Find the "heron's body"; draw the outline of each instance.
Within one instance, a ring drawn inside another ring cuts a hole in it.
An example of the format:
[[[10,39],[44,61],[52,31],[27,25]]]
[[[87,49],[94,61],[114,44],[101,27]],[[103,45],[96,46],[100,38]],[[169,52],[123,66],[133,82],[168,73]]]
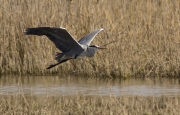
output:
[[[90,46],[90,47],[86,45],[82,45],[81,43],[82,48],[83,46],[84,52],[83,50],[80,54],[76,55],[79,56],[75,58],[77,58],[85,56],[89,57],[93,57],[95,55],[95,51],[98,49],[95,47]]]
[[[51,65],[46,69],[49,69],[57,65],[67,61],[67,60],[74,59],[75,59],[86,56],[89,57],[93,57],[96,51],[96,50],[100,49],[104,49],[100,47],[95,45],[89,46],[91,42],[98,33],[103,30],[103,28],[96,30],[90,33],[85,36],[79,41],[78,42],[69,34],[65,28],[53,27],[39,27],[37,28],[27,28],[25,33],[27,34],[25,35],[40,35],[38,36],[46,35],[56,46],[62,53],[57,53],[55,59],[59,62],[56,64]]]

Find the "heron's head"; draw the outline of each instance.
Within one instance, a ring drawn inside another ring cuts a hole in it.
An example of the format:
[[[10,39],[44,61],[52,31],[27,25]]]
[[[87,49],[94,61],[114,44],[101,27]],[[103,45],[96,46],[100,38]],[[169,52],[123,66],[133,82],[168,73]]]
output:
[[[107,49],[105,47],[101,47],[96,45],[90,45],[92,46],[88,46],[96,50],[99,49]]]

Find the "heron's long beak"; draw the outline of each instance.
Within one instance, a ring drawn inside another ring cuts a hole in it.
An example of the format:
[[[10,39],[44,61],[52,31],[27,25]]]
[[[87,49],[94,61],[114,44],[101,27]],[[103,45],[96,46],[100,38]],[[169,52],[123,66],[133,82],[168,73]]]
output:
[[[105,47],[98,47],[98,49],[108,49]]]

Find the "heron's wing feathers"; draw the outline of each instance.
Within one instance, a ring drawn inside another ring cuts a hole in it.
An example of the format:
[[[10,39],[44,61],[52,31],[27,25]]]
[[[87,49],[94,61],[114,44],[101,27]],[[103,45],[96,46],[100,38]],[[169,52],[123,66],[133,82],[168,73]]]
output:
[[[53,27],[39,27],[37,28],[27,28],[25,33],[27,34],[25,35],[38,35],[40,36],[45,35],[55,44],[57,48],[63,52],[73,51],[77,53],[81,52],[83,50],[79,43],[74,39],[73,38],[70,33],[69,34],[65,28]]]
[[[99,29],[94,31],[90,33],[85,36],[80,40],[79,41],[80,44],[84,44],[89,46],[92,41],[97,34],[101,31],[105,29],[101,28]]]

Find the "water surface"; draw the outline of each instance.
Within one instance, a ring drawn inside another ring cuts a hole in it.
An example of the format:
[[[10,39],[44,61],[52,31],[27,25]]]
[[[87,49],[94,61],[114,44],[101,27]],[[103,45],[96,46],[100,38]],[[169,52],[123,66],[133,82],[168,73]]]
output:
[[[122,80],[118,79],[114,80],[107,79],[93,78],[82,77],[70,76],[65,77],[55,76],[4,76],[0,78],[0,95],[17,95],[21,94],[32,95],[42,95],[55,96],[70,95],[74,95],[81,94],[85,96],[107,96],[111,95],[116,96],[130,95],[143,96],[163,96],[161,95],[170,96],[179,96],[180,94],[180,84],[178,79],[168,79],[164,78],[160,79],[148,79],[150,78],[142,79],[133,78],[126,80]]]

